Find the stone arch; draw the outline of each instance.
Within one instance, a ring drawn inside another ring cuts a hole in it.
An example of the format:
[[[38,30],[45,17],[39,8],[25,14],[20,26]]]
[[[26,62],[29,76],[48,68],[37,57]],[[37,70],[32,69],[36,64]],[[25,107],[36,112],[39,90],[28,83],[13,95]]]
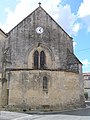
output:
[[[54,67],[54,62],[55,60],[54,55],[51,49],[46,45],[41,43],[37,43],[36,45],[31,46],[28,50],[26,54],[25,61],[26,65],[27,63],[28,68],[33,69],[34,64],[33,59],[34,56],[33,55],[36,50],[39,52],[39,55],[41,51],[44,51],[46,56],[46,68],[51,69],[55,68]],[[40,57],[39,59],[39,63],[40,65]],[[40,67],[41,66],[39,66],[39,67]]]

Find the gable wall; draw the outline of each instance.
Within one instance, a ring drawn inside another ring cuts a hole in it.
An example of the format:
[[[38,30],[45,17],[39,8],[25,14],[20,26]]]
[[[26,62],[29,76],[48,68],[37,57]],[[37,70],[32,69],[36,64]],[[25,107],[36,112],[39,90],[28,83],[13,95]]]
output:
[[[39,7],[36,11],[35,11],[29,16],[25,19],[12,30],[9,34],[10,34],[8,38],[9,42],[12,47],[11,46],[11,51],[12,67],[28,67],[27,64],[23,58],[26,58],[27,51],[33,46],[39,43],[45,44],[48,48],[50,48],[54,55],[55,61],[55,69],[60,68],[65,68],[66,66],[67,48],[69,48],[72,53],[73,51],[72,41],[71,38],[56,24],[48,14]],[[40,26],[44,28],[44,32],[41,34],[37,34],[35,29],[38,27],[39,26]],[[28,62],[28,59],[27,60]]]

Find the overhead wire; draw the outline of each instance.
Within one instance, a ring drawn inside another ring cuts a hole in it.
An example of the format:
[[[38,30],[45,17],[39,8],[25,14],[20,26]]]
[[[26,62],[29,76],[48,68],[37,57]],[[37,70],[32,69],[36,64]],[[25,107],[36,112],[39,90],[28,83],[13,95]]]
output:
[[[85,48],[87,49],[75,50],[76,52],[80,52],[90,50],[90,48]]]

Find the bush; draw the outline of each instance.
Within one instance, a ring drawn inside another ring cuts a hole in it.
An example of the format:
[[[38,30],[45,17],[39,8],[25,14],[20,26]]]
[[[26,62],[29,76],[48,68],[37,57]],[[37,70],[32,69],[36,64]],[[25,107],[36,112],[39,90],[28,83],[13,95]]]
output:
[[[86,92],[85,91],[84,95],[86,99],[87,101],[88,99],[88,93]]]

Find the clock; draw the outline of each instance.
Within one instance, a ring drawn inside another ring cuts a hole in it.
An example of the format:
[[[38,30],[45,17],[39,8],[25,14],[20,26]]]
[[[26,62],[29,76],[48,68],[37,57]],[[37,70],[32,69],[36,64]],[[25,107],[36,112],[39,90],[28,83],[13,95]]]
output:
[[[36,30],[37,33],[40,34],[44,32],[42,31],[44,31],[42,27],[37,27]]]

